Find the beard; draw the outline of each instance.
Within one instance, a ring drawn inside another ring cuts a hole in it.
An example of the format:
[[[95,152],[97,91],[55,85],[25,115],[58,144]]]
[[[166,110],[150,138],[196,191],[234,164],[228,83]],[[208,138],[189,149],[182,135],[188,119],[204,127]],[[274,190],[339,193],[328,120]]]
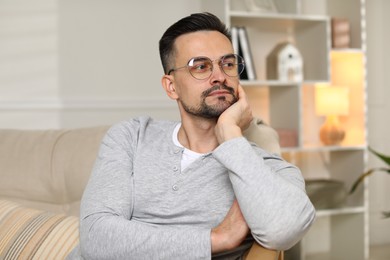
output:
[[[195,107],[191,107],[186,104],[182,101],[180,102],[184,110],[188,113],[195,116],[206,118],[210,119],[217,118],[228,108],[233,104],[238,101],[238,99],[234,91],[234,88],[224,85],[216,85],[203,92],[201,96],[201,101],[199,105]],[[232,96],[232,100],[230,101],[224,96],[219,97],[217,104],[211,105],[206,104],[206,99],[212,92],[220,89],[227,90]]]

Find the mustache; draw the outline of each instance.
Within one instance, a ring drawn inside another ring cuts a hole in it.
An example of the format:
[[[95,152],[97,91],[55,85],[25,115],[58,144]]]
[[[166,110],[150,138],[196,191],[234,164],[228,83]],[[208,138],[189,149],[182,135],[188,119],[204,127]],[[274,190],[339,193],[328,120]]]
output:
[[[205,98],[211,93],[214,91],[219,90],[226,90],[232,95],[235,97],[234,88],[231,87],[224,84],[220,85],[215,85],[209,89],[204,91],[203,93],[202,91],[202,97]]]

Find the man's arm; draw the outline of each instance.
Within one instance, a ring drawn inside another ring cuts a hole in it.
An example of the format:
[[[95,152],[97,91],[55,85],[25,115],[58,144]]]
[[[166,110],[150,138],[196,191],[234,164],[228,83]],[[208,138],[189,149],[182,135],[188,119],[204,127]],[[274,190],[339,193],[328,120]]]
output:
[[[315,210],[308,197],[305,192],[304,181],[299,169],[277,157],[269,154],[259,148],[252,147],[250,143],[243,137],[228,141],[222,144],[213,152],[214,157],[229,169],[229,176],[238,202],[243,215],[256,241],[267,248],[282,250],[288,249],[300,240],[306,232],[314,220],[315,214]]]
[[[222,114],[219,119],[215,131],[220,145],[213,153],[216,159],[228,169],[230,179],[243,215],[254,237],[259,243],[268,248],[284,250],[289,248],[301,239],[315,219],[315,210],[305,192],[304,180],[299,169],[283,160],[279,157],[268,153],[260,148],[254,147],[242,136],[242,131],[246,129],[252,119],[250,115],[251,111],[245,94],[241,86],[238,87],[239,100]]]
[[[212,253],[217,253],[233,249],[240,245],[247,235],[249,231],[249,229],[242,214],[238,204],[236,200],[234,200],[233,204],[228,213],[222,222],[216,227],[212,229],[211,233],[211,237]]]

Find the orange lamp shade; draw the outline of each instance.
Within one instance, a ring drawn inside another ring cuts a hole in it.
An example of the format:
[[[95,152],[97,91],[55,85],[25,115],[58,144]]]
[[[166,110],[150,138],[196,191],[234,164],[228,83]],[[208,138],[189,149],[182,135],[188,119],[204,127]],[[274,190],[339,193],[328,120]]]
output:
[[[316,87],[315,97],[316,103],[316,111],[317,115],[348,115],[349,109],[349,89],[346,87],[330,86],[326,84],[317,84]]]

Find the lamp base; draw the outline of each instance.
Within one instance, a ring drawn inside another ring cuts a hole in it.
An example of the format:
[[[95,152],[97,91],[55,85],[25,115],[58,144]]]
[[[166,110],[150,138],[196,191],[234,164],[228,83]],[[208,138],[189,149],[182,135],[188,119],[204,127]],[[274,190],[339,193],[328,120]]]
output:
[[[345,136],[345,132],[343,128],[341,127],[337,116],[328,116],[324,124],[320,129],[320,139],[323,144],[328,145],[337,145],[341,143]]]

